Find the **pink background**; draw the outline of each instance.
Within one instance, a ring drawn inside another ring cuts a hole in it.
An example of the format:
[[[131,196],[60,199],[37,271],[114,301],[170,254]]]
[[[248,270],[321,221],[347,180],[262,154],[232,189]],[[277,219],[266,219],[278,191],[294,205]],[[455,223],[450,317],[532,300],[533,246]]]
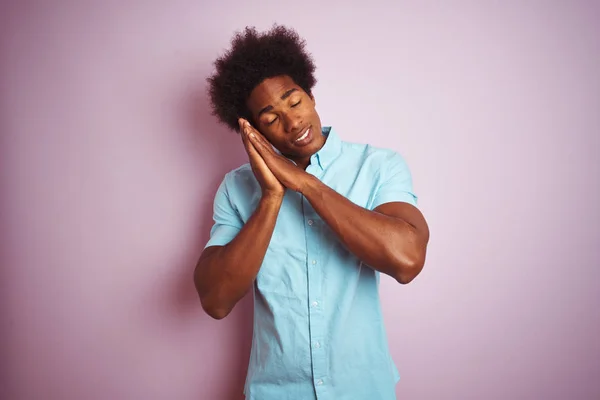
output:
[[[372,0],[351,6],[345,1],[261,2],[224,1],[106,2],[3,2],[0,25],[2,55],[0,96],[2,206],[1,211],[2,254],[0,278],[0,305],[2,313],[0,399],[54,399],[239,399],[250,348],[251,299],[247,297],[225,321],[215,321],[203,314],[192,284],[192,270],[210,230],[212,197],[224,173],[246,161],[238,136],[218,125],[208,113],[204,79],[211,71],[211,62],[226,47],[233,32],[249,24],[265,30],[275,21],[293,26],[306,38],[318,66],[317,106],[325,125],[333,125],[345,140],[370,143],[400,150],[412,169],[420,204],[433,233],[423,274],[407,287],[384,278],[381,289],[391,349],[403,378],[397,390],[400,399],[427,400],[498,399],[600,399],[600,161],[600,3],[567,1],[449,2],[436,6]]]

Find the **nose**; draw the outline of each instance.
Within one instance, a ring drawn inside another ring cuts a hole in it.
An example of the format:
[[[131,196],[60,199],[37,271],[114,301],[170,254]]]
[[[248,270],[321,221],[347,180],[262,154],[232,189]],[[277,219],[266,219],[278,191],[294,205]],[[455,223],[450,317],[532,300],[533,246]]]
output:
[[[298,130],[302,128],[302,120],[301,116],[297,113],[291,112],[286,112],[283,117],[284,127],[287,133],[294,133],[298,132]]]

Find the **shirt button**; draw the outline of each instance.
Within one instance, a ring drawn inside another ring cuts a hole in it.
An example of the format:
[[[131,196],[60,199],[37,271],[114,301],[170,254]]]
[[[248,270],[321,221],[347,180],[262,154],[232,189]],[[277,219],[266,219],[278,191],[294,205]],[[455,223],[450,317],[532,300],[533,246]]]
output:
[[[314,265],[318,262],[316,260],[312,260],[312,264]]]
[[[317,382],[317,385],[321,386],[319,385],[323,385],[323,383],[324,383],[322,379],[318,379],[320,380],[317,380],[316,384]]]
[[[315,343],[314,347],[317,348],[317,349],[321,347],[320,343],[319,342],[315,342]]]
[[[313,225],[313,220],[308,220],[308,224],[311,225]]]
[[[317,301],[313,301],[311,305],[314,307],[317,307],[319,303]]]

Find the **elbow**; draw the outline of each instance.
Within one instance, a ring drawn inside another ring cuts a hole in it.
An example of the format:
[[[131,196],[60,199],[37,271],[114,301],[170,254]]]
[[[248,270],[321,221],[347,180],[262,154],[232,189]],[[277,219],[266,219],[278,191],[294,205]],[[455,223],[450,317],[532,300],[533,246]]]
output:
[[[202,285],[195,272],[194,277],[194,281],[201,305],[205,313],[215,320],[220,320],[226,317],[231,311],[231,307],[224,306],[224,302],[219,298],[218,292],[215,288],[209,289],[206,285]]]
[[[201,297],[200,299],[202,307],[206,314],[208,314],[212,318],[216,320],[220,320],[226,317],[231,311],[231,309],[217,305],[212,302],[208,299]]]
[[[399,284],[405,285],[413,281],[419,273],[411,273],[404,271],[400,273],[397,273],[394,277]]]
[[[413,281],[419,275],[423,268],[425,263],[428,237],[423,240],[415,231],[408,239],[400,237],[395,241],[389,241],[385,250],[389,264],[390,275],[400,284],[405,285]]]
[[[216,320],[220,320],[224,318],[229,314],[229,310],[219,309],[210,309],[204,308],[205,312],[212,318]]]
[[[424,257],[414,257],[410,259],[406,259],[402,262],[397,263],[395,268],[395,272],[393,276],[399,284],[405,285],[411,282],[419,275],[422,270],[424,266],[425,261]]]

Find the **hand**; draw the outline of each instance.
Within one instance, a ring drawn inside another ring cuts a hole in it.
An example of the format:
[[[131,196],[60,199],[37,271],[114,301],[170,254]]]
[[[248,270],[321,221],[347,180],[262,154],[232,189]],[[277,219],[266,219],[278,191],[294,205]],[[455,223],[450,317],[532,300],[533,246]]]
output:
[[[250,124],[244,119],[240,118],[238,121],[240,127],[240,131],[243,143],[248,154],[251,167],[254,174],[260,184],[263,196],[273,196],[282,198],[285,192],[285,188],[279,181],[271,171],[263,159],[257,151],[254,146],[248,138],[248,134],[251,128]]]
[[[302,193],[303,189],[307,185],[311,175],[306,173],[303,169],[299,168],[288,159],[276,153],[272,146],[258,130],[254,129],[250,123],[241,117],[242,136],[247,136],[248,140],[268,168],[281,184],[287,188]]]

